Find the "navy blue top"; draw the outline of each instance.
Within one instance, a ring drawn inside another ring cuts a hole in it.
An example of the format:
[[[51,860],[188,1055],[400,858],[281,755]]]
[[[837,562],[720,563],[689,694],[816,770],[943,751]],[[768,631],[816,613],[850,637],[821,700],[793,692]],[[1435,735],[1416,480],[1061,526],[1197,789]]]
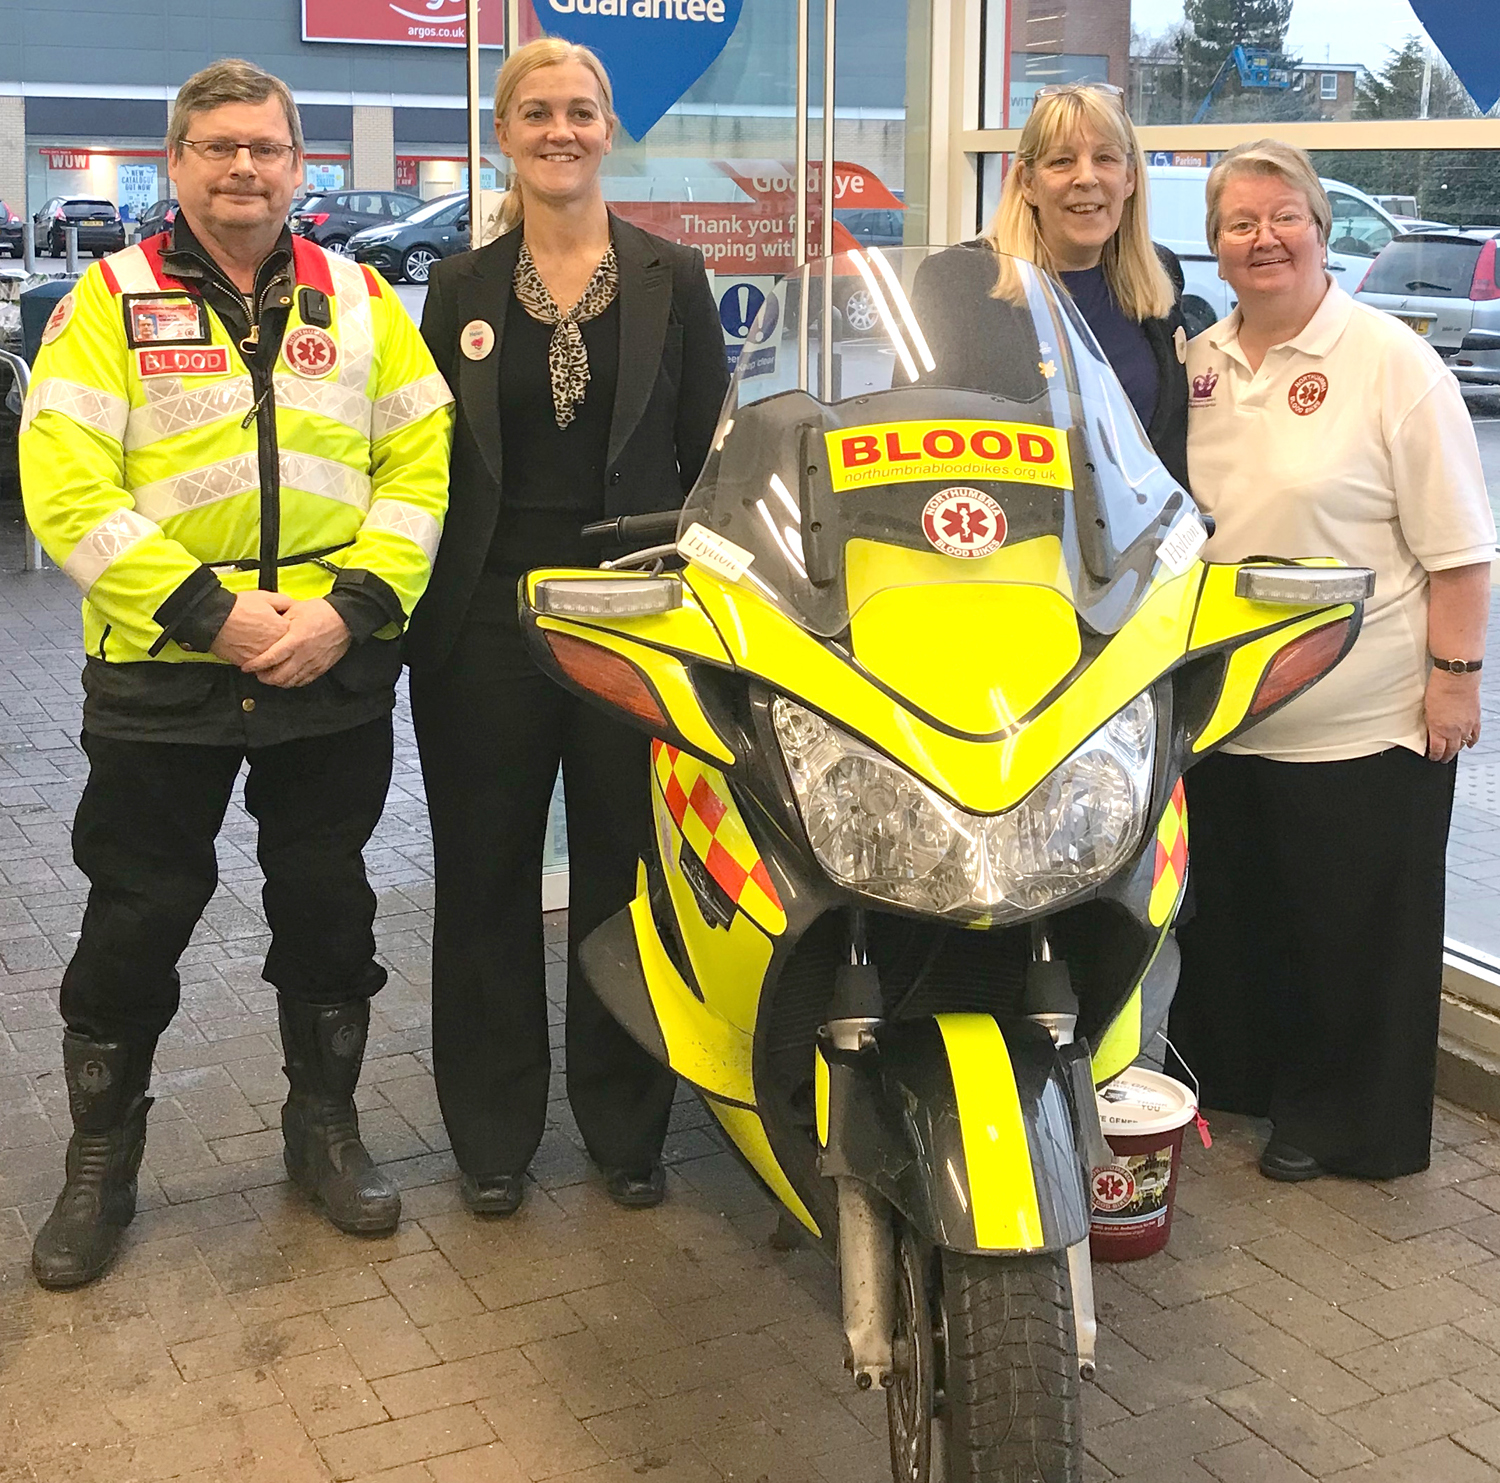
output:
[[[1156,410],[1160,387],[1157,361],[1142,326],[1125,315],[1115,302],[1106,280],[1103,265],[1087,270],[1061,273],[1061,278],[1093,333],[1138,415],[1143,427],[1149,427]]]

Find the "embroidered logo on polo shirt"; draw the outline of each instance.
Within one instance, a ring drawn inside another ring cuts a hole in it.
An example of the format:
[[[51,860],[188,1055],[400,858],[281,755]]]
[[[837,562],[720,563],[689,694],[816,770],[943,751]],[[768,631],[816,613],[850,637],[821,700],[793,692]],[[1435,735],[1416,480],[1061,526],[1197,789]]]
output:
[[[1210,370],[1192,378],[1191,385],[1190,407],[1207,407],[1215,404],[1214,392],[1219,379],[1218,373]]]
[[[1307,372],[1296,378],[1289,389],[1288,398],[1290,409],[1299,416],[1310,415],[1322,405],[1327,395],[1329,383],[1325,375],[1315,372]]]

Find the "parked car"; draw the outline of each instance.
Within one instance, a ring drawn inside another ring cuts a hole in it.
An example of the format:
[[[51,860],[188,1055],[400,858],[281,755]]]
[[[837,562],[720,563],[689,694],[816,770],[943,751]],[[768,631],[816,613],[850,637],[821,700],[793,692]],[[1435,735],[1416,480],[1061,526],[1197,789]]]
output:
[[[469,248],[470,227],[467,192],[454,192],[425,203],[396,222],[364,229],[348,239],[346,252],[361,263],[372,266],[390,281],[426,284],[433,263]]]
[[[56,197],[46,202],[32,218],[34,250],[41,255],[62,256],[66,253],[65,230],[69,225],[78,228],[78,251],[98,257],[124,248],[126,240],[124,223],[116,206],[102,199]]]
[[[1237,305],[1227,283],[1218,276],[1217,263],[1206,242],[1205,184],[1209,173],[1208,167],[1168,166],[1149,170],[1151,230],[1154,239],[1176,252],[1182,264],[1185,281],[1183,311],[1190,337],[1228,314]],[[1398,234],[1398,225],[1376,200],[1349,184],[1326,178],[1322,180],[1334,214],[1328,249],[1328,268],[1351,291],[1376,255]]]
[[[1497,239],[1500,229],[1480,228],[1436,233],[1404,234],[1393,239],[1376,258],[1354,296],[1357,300],[1393,314],[1429,342],[1461,381],[1479,384],[1500,384],[1500,285],[1497,281]]]
[[[23,222],[20,216],[0,200],[0,254],[5,254],[15,257],[23,257]]]
[[[171,229],[175,222],[178,204],[176,198],[164,198],[153,203],[142,211],[138,219],[139,238],[143,239]]]
[[[835,209],[834,220],[847,230],[860,248],[878,247],[891,248],[901,247],[903,240],[903,213],[900,209],[888,208]],[[859,276],[837,276],[835,280],[835,302],[841,314],[846,333],[866,334],[875,331],[879,322],[878,307],[868,288]]]
[[[420,197],[410,192],[378,191],[344,191],[324,194],[307,204],[291,218],[291,229],[331,251],[343,252],[350,238],[357,232],[404,217],[422,204]]]

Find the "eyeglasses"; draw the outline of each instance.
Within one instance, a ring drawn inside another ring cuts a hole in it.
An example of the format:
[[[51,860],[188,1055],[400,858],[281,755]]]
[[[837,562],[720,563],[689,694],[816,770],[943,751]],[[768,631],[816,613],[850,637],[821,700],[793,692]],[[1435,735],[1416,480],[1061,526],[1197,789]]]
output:
[[[1092,92],[1114,99],[1123,109],[1125,96],[1125,92],[1122,87],[1105,82],[1072,82],[1066,83],[1047,84],[1038,88],[1034,96],[1038,100],[1044,97],[1073,95]]]
[[[205,160],[216,163],[226,163],[236,158],[241,149],[246,151],[255,164],[268,166],[282,164],[297,153],[296,146],[268,141],[238,142],[223,139],[198,140],[184,140],[180,142]]]
[[[1264,227],[1269,227],[1273,234],[1283,238],[1300,234],[1312,224],[1312,219],[1305,214],[1287,211],[1276,214],[1268,221],[1238,220],[1221,226],[1219,230],[1220,239],[1242,244],[1253,241]]]

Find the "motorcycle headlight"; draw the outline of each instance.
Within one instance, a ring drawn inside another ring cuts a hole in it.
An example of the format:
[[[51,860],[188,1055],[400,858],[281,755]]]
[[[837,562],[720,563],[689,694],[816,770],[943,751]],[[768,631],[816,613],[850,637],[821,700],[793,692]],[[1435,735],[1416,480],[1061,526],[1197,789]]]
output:
[[[1134,699],[1086,741],[1014,808],[995,816],[978,816],[956,807],[902,767],[797,703],[781,696],[772,703],[772,719],[810,843],[818,861],[836,881],[862,893],[909,908],[970,919],[997,921],[1025,914],[1108,878],[1130,858],[1139,843],[1149,805],[1156,732],[1155,706],[1149,692]]]

